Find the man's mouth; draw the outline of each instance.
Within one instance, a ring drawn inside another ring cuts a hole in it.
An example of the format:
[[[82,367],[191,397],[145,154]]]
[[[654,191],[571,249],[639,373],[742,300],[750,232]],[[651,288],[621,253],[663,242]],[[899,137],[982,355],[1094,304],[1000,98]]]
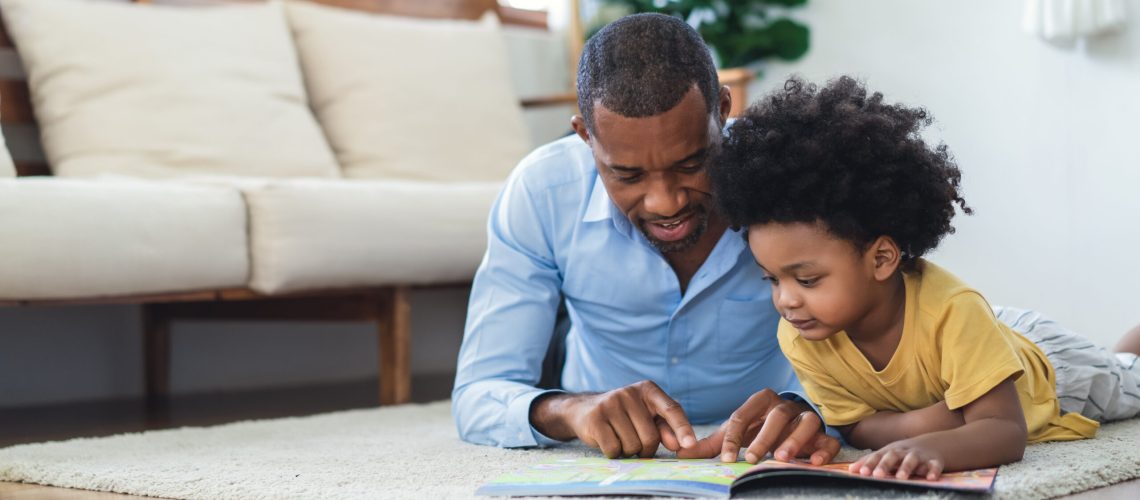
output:
[[[681,217],[666,220],[650,221],[645,224],[646,229],[651,233],[652,237],[660,241],[669,242],[678,241],[688,236],[693,229],[693,213],[689,213]]]

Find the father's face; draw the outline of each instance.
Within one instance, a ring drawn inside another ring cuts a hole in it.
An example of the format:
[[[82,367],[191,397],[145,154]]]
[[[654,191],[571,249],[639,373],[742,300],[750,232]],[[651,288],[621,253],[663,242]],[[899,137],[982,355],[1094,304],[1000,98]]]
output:
[[[629,219],[659,251],[666,254],[684,252],[698,243],[707,228],[714,209],[706,167],[720,145],[721,131],[731,103],[726,91],[722,91],[718,113],[710,114],[699,90],[694,86],[674,108],[658,115],[640,118],[629,118],[610,111],[600,104],[594,107],[595,133],[591,135],[580,117],[575,117],[572,124],[576,132],[591,146],[600,176],[610,197]]]

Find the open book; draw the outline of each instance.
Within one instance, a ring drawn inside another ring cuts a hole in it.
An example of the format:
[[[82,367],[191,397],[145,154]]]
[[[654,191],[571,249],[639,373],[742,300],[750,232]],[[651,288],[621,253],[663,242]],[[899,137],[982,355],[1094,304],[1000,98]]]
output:
[[[978,493],[991,492],[997,472],[996,468],[944,474],[938,482],[917,478],[906,480],[865,477],[847,472],[848,463],[835,463],[817,467],[803,462],[788,463],[771,460],[752,465],[745,462],[723,463],[716,459],[631,459],[577,458],[556,460],[535,465],[500,477],[480,487],[475,494],[489,496],[617,495],[643,495],[729,498],[739,487],[760,488],[767,486],[809,486],[823,482],[845,481],[850,484],[863,483],[889,487],[939,489]]]

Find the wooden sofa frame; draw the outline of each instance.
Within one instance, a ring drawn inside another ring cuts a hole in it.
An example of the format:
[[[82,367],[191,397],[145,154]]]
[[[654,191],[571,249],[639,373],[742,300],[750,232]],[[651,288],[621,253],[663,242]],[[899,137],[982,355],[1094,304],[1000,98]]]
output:
[[[145,394],[152,408],[165,408],[170,392],[171,326],[177,320],[231,320],[366,321],[376,324],[379,341],[379,404],[407,403],[411,396],[411,334],[409,285],[325,290],[268,296],[246,289],[208,290],[184,293],[137,296],[95,297],[64,300],[0,300],[0,306],[33,306],[79,304],[140,304],[145,359],[144,368]],[[496,0],[316,0],[321,3],[364,11],[416,17],[477,19],[488,10],[495,10],[504,24],[546,29],[546,14],[499,6]],[[26,79],[0,79],[0,122],[8,129],[35,130],[35,118]],[[18,177],[52,175],[48,164],[25,155],[14,155]],[[522,107],[575,104],[577,100],[573,92],[521,100]],[[4,26],[0,22],[0,50],[14,48]],[[153,3],[149,0],[132,0],[136,3]]]

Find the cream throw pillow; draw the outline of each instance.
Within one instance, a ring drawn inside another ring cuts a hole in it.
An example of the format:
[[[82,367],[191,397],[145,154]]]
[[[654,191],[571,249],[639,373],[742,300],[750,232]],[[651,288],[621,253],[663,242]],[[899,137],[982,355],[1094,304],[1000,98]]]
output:
[[[505,41],[495,18],[481,22],[407,18],[371,14],[302,2],[286,3],[313,107],[347,177],[445,181],[501,181],[529,149],[530,141],[510,78]]]
[[[175,7],[72,0],[0,0],[5,19],[25,66],[46,153],[57,176],[88,176],[109,173],[154,177],[190,175],[333,176],[339,174],[332,152],[308,106],[302,79],[281,5],[277,2],[219,7]]]

